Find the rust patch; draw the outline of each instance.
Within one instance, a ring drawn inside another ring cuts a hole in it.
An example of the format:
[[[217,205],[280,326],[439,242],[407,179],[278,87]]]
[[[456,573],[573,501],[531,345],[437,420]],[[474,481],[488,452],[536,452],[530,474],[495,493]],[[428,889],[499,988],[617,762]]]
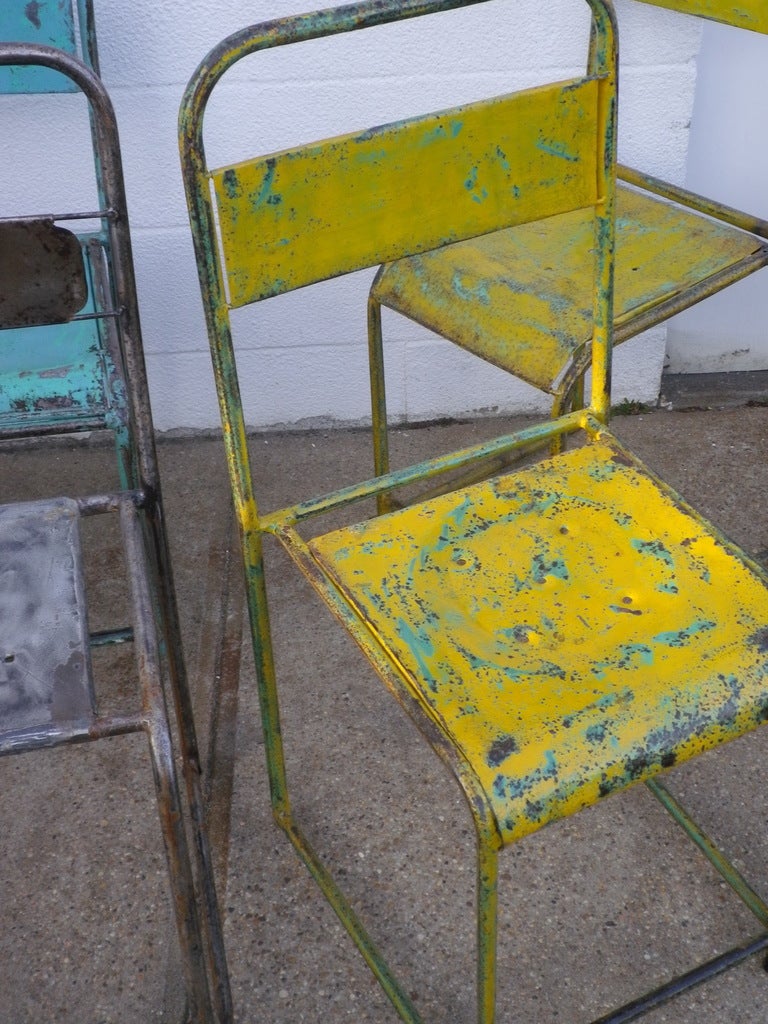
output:
[[[66,664],[60,665],[56,669],[50,710],[52,721],[59,722],[75,721],[89,716],[91,710],[89,696],[84,684],[84,669],[82,655],[78,652],[73,652]]]
[[[73,407],[75,403],[71,396],[67,395],[53,396],[36,400],[34,404],[35,409],[42,411],[61,409],[68,409]]]
[[[39,372],[38,376],[42,379],[52,379],[65,378],[72,367],[66,366],[64,367],[59,367],[46,369]]]
[[[610,458],[610,461],[623,466],[631,468],[636,468],[636,462],[622,452],[615,449]]]
[[[40,3],[36,0],[31,0],[26,5],[24,10],[26,18],[30,21],[37,30],[41,30],[40,7]]]
[[[490,746],[487,756],[487,763],[492,767],[497,767],[511,754],[518,750],[518,745],[514,737],[510,735],[506,735],[496,739]]]
[[[768,625],[758,630],[749,637],[749,642],[756,646],[761,652],[768,652]]]

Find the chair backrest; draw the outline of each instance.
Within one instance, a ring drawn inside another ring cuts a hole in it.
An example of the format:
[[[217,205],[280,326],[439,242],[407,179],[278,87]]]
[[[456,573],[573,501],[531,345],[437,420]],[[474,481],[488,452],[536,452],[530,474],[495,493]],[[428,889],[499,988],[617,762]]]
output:
[[[82,105],[69,96],[52,95],[45,105],[46,115],[55,115],[80,141],[80,118],[87,109],[91,144],[82,139],[83,160],[74,167],[56,168],[55,153],[42,155],[43,142],[32,119],[39,111],[20,102],[15,108],[21,117],[29,114],[29,141],[22,145],[12,167],[15,185],[23,196],[11,213],[7,194],[3,212],[5,218],[30,218],[43,211],[77,230],[87,285],[87,300],[74,318],[12,329],[7,319],[0,340],[0,437],[107,428],[114,432],[122,464],[127,455],[125,398],[115,317],[103,311],[114,306],[114,270],[109,223],[111,185],[106,184],[100,150],[106,143],[104,123],[99,125],[93,99],[71,68],[85,66],[92,80],[99,74],[92,0],[63,0],[33,4],[18,0],[5,0],[0,7],[0,91],[12,94],[81,93]],[[91,197],[62,204],[41,193],[49,182],[57,194],[86,193]],[[4,245],[11,245],[9,232],[4,233]],[[34,196],[27,180],[35,181]],[[8,117],[11,104],[3,107]],[[22,286],[17,276],[14,287]],[[30,167],[24,159],[36,161]]]
[[[102,82],[91,68],[62,50],[31,43],[0,43],[0,66],[39,66],[67,76],[88,102],[104,206],[100,209],[55,218],[49,214],[0,217],[0,252],[7,269],[2,282],[11,286],[0,303],[0,385],[7,340],[19,340],[28,364],[34,363],[35,342],[48,343],[47,335],[35,333],[60,328],[107,326],[116,339],[114,371],[120,375],[115,387],[121,391],[122,418],[128,438],[122,455],[121,476],[126,484],[156,493],[158,484],[153,435],[141,338],[121,159],[114,110]],[[109,274],[98,297],[90,294],[94,281],[87,276],[83,253],[90,236],[83,239],[53,221],[77,223],[81,216],[100,221],[106,244],[97,248],[109,252]],[[5,430],[0,408],[0,437]]]
[[[733,26],[768,34],[768,4],[763,0],[639,0],[641,2],[712,20]]]
[[[7,42],[32,43],[49,46],[78,57],[98,74],[99,70],[94,23],[92,0],[59,0],[55,2],[31,3],[26,0],[3,0],[0,11],[0,40]],[[54,69],[32,65],[0,67],[0,93],[25,93],[76,92],[78,87],[72,80]]]
[[[363,3],[257,25],[225,39],[201,64],[183,99],[180,117],[181,157],[200,276],[217,376],[229,384],[220,387],[222,414],[235,432],[242,429],[228,310],[304,285],[512,225],[578,209],[595,208],[595,289],[596,333],[603,355],[597,360],[599,381],[607,380],[610,359],[609,326],[601,303],[610,287],[611,209],[616,77],[614,19],[609,0],[587,0],[596,26],[594,74],[418,117],[213,169],[207,167],[203,139],[203,120],[208,99],[225,72],[244,56],[272,47],[470,5],[483,0],[372,0]],[[608,385],[598,382],[595,394],[602,395]]]
[[[597,135],[599,80],[584,78],[450,109],[214,170],[212,176],[232,306],[237,306],[334,276],[502,228],[596,204],[599,158]]]

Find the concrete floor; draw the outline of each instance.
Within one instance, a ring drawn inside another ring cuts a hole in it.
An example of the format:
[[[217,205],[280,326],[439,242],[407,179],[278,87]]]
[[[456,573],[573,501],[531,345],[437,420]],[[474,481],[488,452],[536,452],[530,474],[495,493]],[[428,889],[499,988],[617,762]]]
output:
[[[473,1020],[473,842],[469,815],[452,780],[365,664],[278,553],[270,553],[271,591],[286,740],[296,809],[430,1023],[467,1024]],[[0,761],[0,1023],[178,1021],[181,1010],[174,946],[147,759],[140,736]],[[225,594],[228,537],[227,488],[219,440],[164,439],[160,451],[186,649],[203,739],[215,734],[213,826],[237,1019],[242,1024],[311,1022],[384,1024],[397,1018],[282,834],[271,824],[250,652],[243,644],[239,692],[227,683],[237,678],[238,590]],[[585,1022],[696,961],[760,932],[758,927],[641,786],[540,832],[509,850],[502,857],[499,1023]],[[647,462],[751,553],[768,560],[768,407],[704,412],[656,412],[615,419],[614,428]],[[768,896],[768,788],[764,783],[768,732],[761,731],[671,773],[671,784],[759,890]],[[369,474],[369,442],[363,432],[255,436],[252,443],[265,506],[274,506]],[[3,502],[50,492],[102,490],[112,453],[101,445],[58,443],[41,450],[18,446],[0,450]],[[644,1018],[651,1023],[765,1022],[768,979],[758,958]],[[394,445],[397,464],[499,432],[497,421],[398,431]],[[114,540],[96,543],[90,586],[94,603],[103,616],[120,597]],[[131,683],[131,659],[121,653],[106,700],[116,706],[127,699]]]

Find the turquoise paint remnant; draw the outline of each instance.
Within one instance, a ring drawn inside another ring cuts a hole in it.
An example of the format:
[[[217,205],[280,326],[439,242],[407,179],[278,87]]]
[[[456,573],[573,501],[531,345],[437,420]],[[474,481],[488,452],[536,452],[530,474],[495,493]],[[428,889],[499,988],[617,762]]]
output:
[[[463,128],[463,121],[452,120],[447,123],[440,122],[433,127],[425,131],[420,140],[419,145],[424,147],[443,140],[454,139],[459,135]]]
[[[422,145],[428,145],[440,139],[444,139],[448,138],[448,132],[443,124],[437,124],[436,126],[426,131],[422,137],[421,142]]]
[[[660,592],[666,593],[677,594],[679,590],[678,586],[673,581],[669,581],[658,585],[656,589]]]
[[[385,149],[374,151],[362,151],[355,154],[355,160],[358,165],[375,165],[386,161],[389,155]]]
[[[532,637],[537,637],[539,632],[536,628],[525,623],[521,623],[512,627],[501,629],[497,631],[496,635],[504,641],[516,642],[525,644],[529,643]]]
[[[407,644],[417,662],[419,669],[431,690],[436,691],[436,682],[428,662],[434,655],[434,647],[428,636],[413,629],[410,624],[400,617],[397,624],[397,635]]]
[[[503,169],[507,172],[511,172],[511,166],[508,160],[505,152],[498,146],[496,148],[496,154],[499,161]]]
[[[241,195],[241,190],[237,175],[234,169],[230,168],[225,171],[222,180],[228,199],[235,200]]]
[[[654,659],[654,653],[651,647],[645,644],[639,643],[631,643],[633,644],[622,645],[619,649],[620,654],[628,660],[634,658],[638,660],[640,664],[647,666],[653,665]]]
[[[488,192],[486,188],[482,186],[478,191],[477,187],[478,177],[478,170],[477,166],[473,166],[467,178],[464,183],[466,190],[472,193],[472,198],[473,202],[482,203],[488,198]]]
[[[490,297],[488,291],[487,282],[479,281],[474,286],[466,286],[463,282],[460,274],[457,271],[452,278],[452,288],[455,294],[464,301],[469,302],[478,302],[485,306],[490,306]]]
[[[496,683],[497,689],[502,693],[507,693],[507,683],[529,682],[534,679],[541,678],[566,679],[566,672],[562,667],[554,662],[544,659],[521,668],[508,664],[504,664],[505,652],[497,652],[495,657],[485,657],[475,653],[460,645],[456,645],[456,650],[462,655],[473,672],[479,672],[487,668],[493,674],[498,676]],[[445,623],[439,625],[444,628]]]
[[[601,482],[611,479],[615,474],[618,467],[612,462],[590,466],[587,474],[593,479]],[[563,308],[568,308],[568,304],[566,301]]]
[[[541,151],[573,163],[579,163],[579,156],[569,152],[563,142],[557,141],[553,142],[542,139],[536,141],[536,147]]]
[[[453,569],[458,572],[463,573],[473,573],[481,568],[480,562],[475,554],[461,547],[457,547],[451,560]]]
[[[472,499],[466,496],[459,504],[449,511],[444,520],[444,526],[448,528],[448,537],[442,531],[440,537],[435,547],[435,551],[441,551],[448,543],[455,543],[450,534],[454,531],[461,532],[467,513],[473,510]]]
[[[602,723],[600,724],[592,725],[587,728],[584,735],[588,742],[595,744],[604,742],[606,735],[606,725]]]
[[[266,169],[264,177],[258,191],[252,195],[251,199],[254,209],[257,209],[266,202],[272,205],[282,202],[282,197],[273,193],[272,192],[276,170],[276,164],[274,158],[266,159]]]
[[[493,783],[493,787],[497,795],[502,798],[506,797],[513,800],[519,800],[536,785],[541,781],[558,778],[558,767],[553,751],[546,751],[544,755],[544,763],[525,777],[517,778],[512,778],[502,775],[497,776]]]
[[[711,620],[699,620],[691,623],[688,627],[678,630],[660,633],[656,635],[652,638],[654,642],[668,646],[675,647],[679,647],[683,646],[689,642],[691,638],[697,634],[710,631],[716,627],[716,623]]]
[[[640,553],[645,555],[649,555],[660,560],[670,568],[674,568],[674,561],[671,554],[664,544],[659,540],[647,541],[633,538],[631,542],[634,549]]]
[[[655,589],[661,593],[677,594],[679,589],[675,580],[675,564],[672,554],[660,540],[646,541],[633,538],[631,543],[634,549],[643,555],[647,555],[658,560],[670,570],[670,578],[657,584]]]
[[[615,669],[632,670],[640,666],[651,666],[654,662],[654,652],[648,645],[640,643],[630,643],[619,646],[615,657],[604,661],[596,662],[592,665],[592,671],[597,679],[604,679],[607,670]]]
[[[601,711],[605,711],[609,708],[617,704],[628,704],[634,701],[635,697],[633,692],[628,688],[618,693],[610,693],[603,696],[581,709],[566,716],[562,720],[562,724],[564,728],[570,728],[581,718],[586,715],[592,715],[596,708]]]
[[[536,583],[544,583],[549,576],[563,580],[570,579],[567,567],[563,559],[558,557],[550,558],[546,558],[543,553],[537,553],[532,560],[531,569],[531,575]]]

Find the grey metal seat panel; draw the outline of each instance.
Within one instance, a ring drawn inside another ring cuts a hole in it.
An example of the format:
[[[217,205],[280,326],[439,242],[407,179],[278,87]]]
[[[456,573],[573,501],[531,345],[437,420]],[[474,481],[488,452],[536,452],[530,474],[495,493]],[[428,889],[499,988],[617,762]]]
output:
[[[73,499],[59,499],[0,506],[0,739],[7,740],[15,734],[86,728],[95,713],[80,543],[78,505]]]

